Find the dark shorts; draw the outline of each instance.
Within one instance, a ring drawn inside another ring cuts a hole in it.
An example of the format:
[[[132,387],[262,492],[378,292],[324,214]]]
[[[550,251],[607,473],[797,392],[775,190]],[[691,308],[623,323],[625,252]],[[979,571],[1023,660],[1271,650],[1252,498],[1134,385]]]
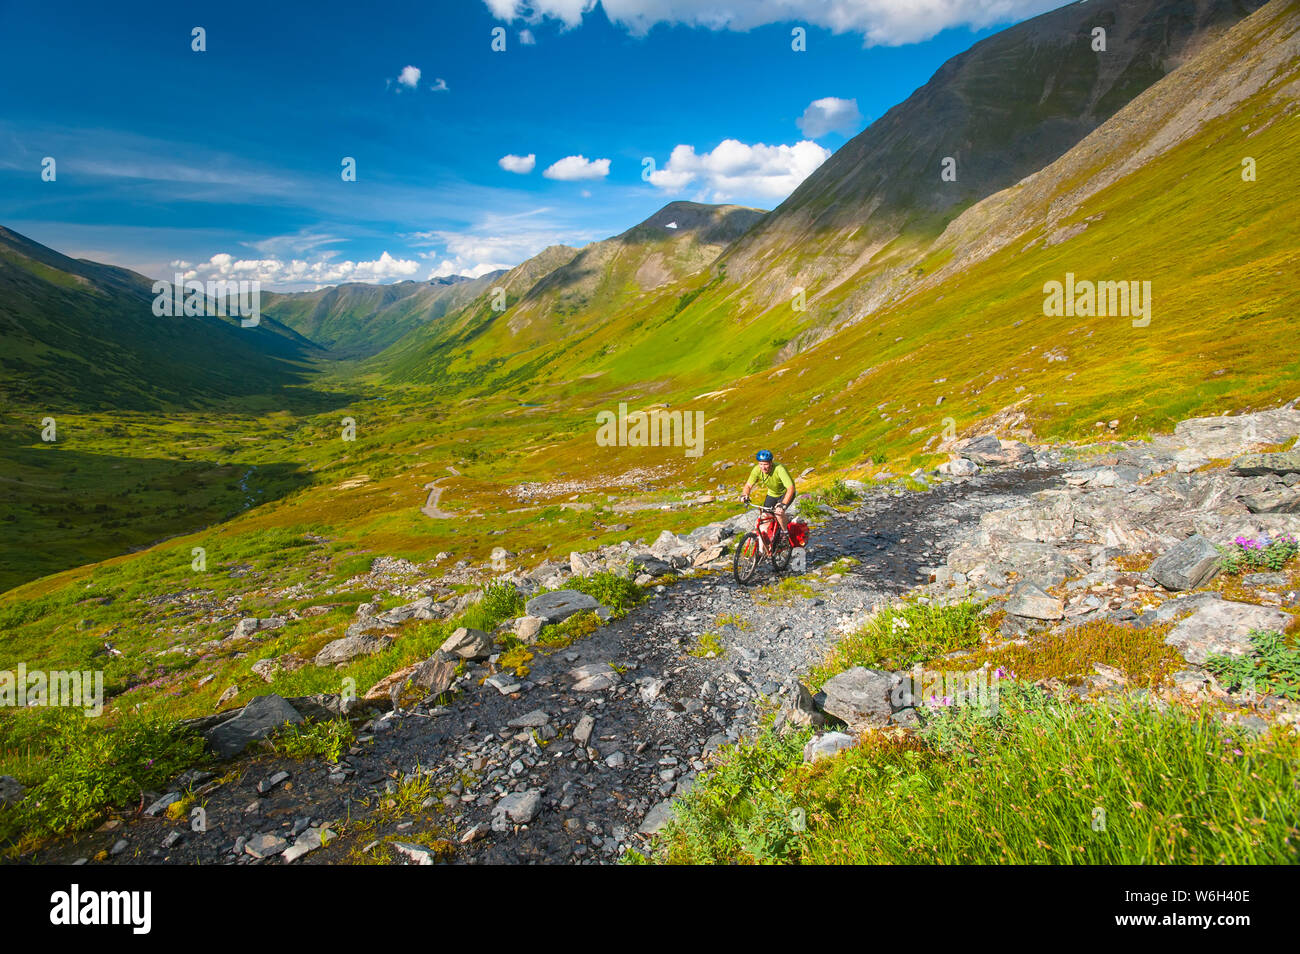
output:
[[[780,502],[783,498],[783,495],[779,495],[775,496],[771,495],[767,495],[763,504],[764,508],[769,508],[774,507],[776,503]]]

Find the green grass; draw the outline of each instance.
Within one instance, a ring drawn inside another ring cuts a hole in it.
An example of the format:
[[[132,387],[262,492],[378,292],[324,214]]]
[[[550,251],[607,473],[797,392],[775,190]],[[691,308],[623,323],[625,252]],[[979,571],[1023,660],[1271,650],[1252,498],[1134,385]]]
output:
[[[270,743],[275,752],[296,759],[319,758],[333,764],[338,763],[355,741],[355,734],[349,722],[343,718],[316,722],[309,721],[299,724],[289,724],[271,738]]]
[[[652,858],[671,863],[941,864],[1293,864],[1300,846],[1300,792],[1291,779],[1300,744],[1295,735],[1279,731],[1256,741],[1225,729],[1211,713],[1174,707],[1162,712],[1144,704],[1060,703],[1035,690],[1003,688],[997,719],[977,718],[965,710],[938,711],[922,736],[878,734],[834,758],[805,766],[800,752],[808,731],[781,736],[770,732],[729,752],[718,766],[680,802],[673,820],[658,839]]]
[[[902,670],[937,656],[977,646],[981,638],[991,628],[982,603],[965,601],[944,606],[922,603],[893,604],[882,608],[860,629],[837,643],[825,661],[813,668],[810,676],[813,687],[819,687],[830,678],[851,668],[862,667],[885,670]]]
[[[202,739],[171,722],[151,716],[130,714],[114,725],[86,718],[80,712],[56,709],[0,719],[0,774],[12,774],[31,788],[17,807],[0,809],[0,844],[30,845],[31,838],[80,831],[98,822],[109,808],[136,805],[146,790],[159,788],[182,771],[206,762]]]

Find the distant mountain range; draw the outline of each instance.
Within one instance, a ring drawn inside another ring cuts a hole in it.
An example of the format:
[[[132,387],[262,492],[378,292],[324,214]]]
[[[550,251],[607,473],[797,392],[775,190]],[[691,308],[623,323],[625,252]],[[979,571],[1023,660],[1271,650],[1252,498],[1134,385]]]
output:
[[[250,335],[219,319],[157,321],[143,308],[149,280],[124,270],[70,259],[0,229],[0,313],[7,345],[1,387],[28,402],[56,394],[105,401],[189,400],[196,396],[253,391],[302,377],[318,358],[365,359],[363,369],[390,381],[456,389],[601,379],[602,386],[711,385],[763,370],[833,339],[848,348],[907,302],[938,301],[966,282],[969,269],[1013,250],[1017,270],[1026,274],[1072,238],[1118,216],[1096,205],[1098,195],[1124,181],[1157,197],[1167,173],[1157,168],[1175,148],[1229,112],[1249,126],[1274,105],[1258,97],[1288,75],[1296,4],[1276,0],[1251,18],[1257,0],[1089,0],[1026,21],[982,41],[945,64],[928,83],[839,150],[773,211],[675,201],[620,235],[578,249],[553,245],[515,268],[482,276],[380,285],[350,284],[297,294],[263,293],[264,328]],[[1088,251],[1066,265],[1082,271],[1095,257]]]

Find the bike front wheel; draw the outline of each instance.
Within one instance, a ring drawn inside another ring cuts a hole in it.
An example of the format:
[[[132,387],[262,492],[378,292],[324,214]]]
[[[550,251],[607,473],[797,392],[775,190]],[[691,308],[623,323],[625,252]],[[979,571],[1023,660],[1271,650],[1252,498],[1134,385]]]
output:
[[[742,584],[746,584],[753,578],[760,560],[760,549],[759,540],[756,534],[751,532],[745,535],[735,550],[734,565],[734,574],[737,581]]]

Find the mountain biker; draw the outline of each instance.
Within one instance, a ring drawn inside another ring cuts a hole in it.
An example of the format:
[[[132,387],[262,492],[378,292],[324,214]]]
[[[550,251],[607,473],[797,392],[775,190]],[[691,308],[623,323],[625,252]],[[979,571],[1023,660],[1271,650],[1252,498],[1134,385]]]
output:
[[[764,449],[756,453],[756,464],[750,473],[742,493],[742,499],[747,505],[750,501],[751,491],[761,484],[767,493],[763,505],[766,509],[774,507],[775,515],[783,531],[788,532],[786,510],[796,494],[794,482],[783,465],[774,462],[772,451]]]

